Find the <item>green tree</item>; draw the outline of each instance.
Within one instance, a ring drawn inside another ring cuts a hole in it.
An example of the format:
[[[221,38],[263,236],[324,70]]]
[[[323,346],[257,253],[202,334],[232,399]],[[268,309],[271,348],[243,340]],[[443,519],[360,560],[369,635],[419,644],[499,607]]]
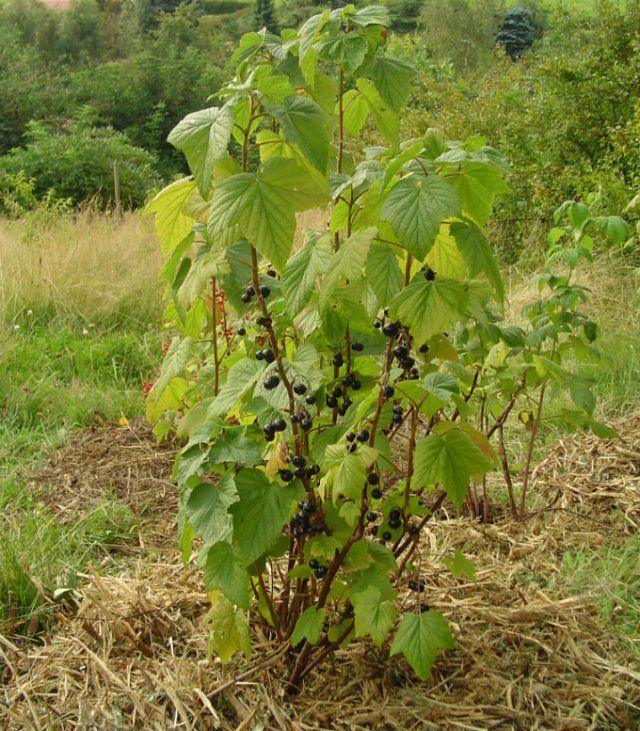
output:
[[[255,17],[255,26],[257,31],[265,28],[271,33],[278,33],[278,24],[276,16],[275,5],[274,0],[256,0]]]

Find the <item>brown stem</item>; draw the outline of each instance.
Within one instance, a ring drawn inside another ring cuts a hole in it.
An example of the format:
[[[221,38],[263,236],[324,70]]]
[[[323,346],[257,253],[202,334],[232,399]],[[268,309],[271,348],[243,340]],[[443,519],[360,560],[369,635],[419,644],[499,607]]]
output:
[[[308,674],[324,660],[324,658],[340,645],[344,640],[353,630],[356,622],[352,620],[338,638],[321,651],[318,654],[313,660],[309,662],[305,669],[301,673],[301,680],[305,678]]]
[[[415,539],[412,537],[407,538],[398,548],[394,553],[397,558],[409,549],[403,558],[396,572],[397,577],[401,576],[410,557],[416,549],[419,542],[419,533],[429,520],[433,517],[444,501],[446,497],[446,492],[442,491],[429,510],[429,512],[422,519],[416,528]]]
[[[254,567],[257,573],[257,579],[270,615],[273,622],[274,629],[277,638],[279,642],[282,642],[282,637],[277,614],[274,607],[263,580],[262,574],[257,563],[254,563]]]
[[[288,642],[281,646],[270,656],[255,666],[219,686],[207,697],[212,700],[229,688],[252,677],[257,673],[269,667],[277,662],[288,647]]]
[[[372,422],[369,444],[372,448],[375,443],[375,436],[383,406],[386,398],[383,394],[384,389],[387,385],[391,366],[393,359],[393,339],[389,337],[385,353],[385,360],[381,377],[379,384],[380,385],[376,407]]]
[[[214,359],[214,395],[218,396],[219,390],[220,362],[218,352],[217,314],[216,305],[216,281],[214,276],[211,280],[212,288],[212,340]]]
[[[511,513],[513,518],[518,518],[518,512],[515,500],[513,484],[509,465],[504,443],[504,432],[503,425],[501,425],[498,430],[498,440],[499,452],[503,473],[507,487]]]
[[[531,471],[531,464],[535,442],[540,423],[546,387],[546,382],[541,386],[535,419],[531,432],[524,469],[524,474],[521,491],[520,499],[519,514],[520,520],[524,520],[525,514],[526,495]]]
[[[491,427],[487,431],[487,437],[490,438],[496,430],[500,428],[506,421],[518,397],[525,387],[526,383],[526,368],[522,376],[521,383],[511,397],[505,408],[501,414]]]

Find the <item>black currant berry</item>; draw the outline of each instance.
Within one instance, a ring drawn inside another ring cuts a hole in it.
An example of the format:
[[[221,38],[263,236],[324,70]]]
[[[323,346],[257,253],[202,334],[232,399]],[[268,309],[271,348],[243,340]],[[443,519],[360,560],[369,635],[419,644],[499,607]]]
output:
[[[427,281],[434,281],[436,277],[436,273],[431,268],[427,268],[426,272],[425,272],[424,276]]]
[[[377,520],[378,516],[378,514],[374,512],[369,512],[371,513],[368,513],[367,517],[370,522]]]
[[[304,395],[307,391],[307,386],[301,383],[296,383],[293,387],[293,391],[298,395]]]
[[[323,579],[327,574],[327,567],[325,566],[319,566],[315,569],[314,573],[317,579]]]
[[[390,533],[387,531],[385,531],[382,535],[382,541],[386,542],[387,541],[391,540],[391,533]]]
[[[307,416],[307,417],[302,418],[300,421],[300,425],[303,430],[308,431],[312,428],[313,424],[313,422],[311,418]]]
[[[415,360],[413,357],[409,356],[401,360],[401,364],[403,368],[408,369],[412,368],[415,364]]]
[[[242,327],[237,329],[237,334],[242,337],[246,335],[246,329]]]
[[[253,297],[255,294],[256,293],[254,287],[250,285],[245,289],[245,294],[249,296],[249,297]]]
[[[301,479],[305,478],[306,472],[306,468],[304,467],[299,467],[294,470],[294,474],[296,478]]]
[[[296,467],[304,467],[306,463],[305,457],[301,456],[294,456],[292,459],[292,464]]]
[[[340,397],[342,394],[342,390],[339,386],[335,386],[332,391],[332,395],[336,398]]]
[[[420,353],[427,353],[429,350],[429,346],[426,344],[422,344],[419,349]]]
[[[350,453],[354,453],[357,449],[357,443],[355,442],[351,442],[346,450]]]
[[[266,274],[271,277],[275,277],[277,276],[277,272],[273,269],[271,268],[267,270]]]
[[[387,398],[390,398],[394,396],[395,390],[393,386],[388,385],[383,388],[383,396]]]
[[[364,346],[362,343],[358,342],[353,342],[351,345],[351,350],[355,351],[356,352],[361,352],[364,350]]]
[[[262,350],[260,350],[256,352],[256,359],[260,361],[263,360],[264,360],[264,351]]]
[[[285,420],[281,418],[277,418],[272,424],[273,429],[278,432],[283,432],[286,428],[286,424]]]
[[[267,441],[273,441],[275,434],[275,430],[274,430],[272,425],[271,424],[267,424],[263,429],[263,433]]]
[[[387,337],[392,338],[397,336],[399,331],[399,324],[396,322],[391,322],[385,324],[382,328],[382,333]]]
[[[356,437],[358,441],[363,443],[367,441],[369,439],[370,435],[369,431],[363,429],[358,433]]]
[[[275,360],[275,355],[271,349],[265,349],[262,351],[264,360],[269,364],[274,362]]]
[[[338,413],[342,416],[344,416],[348,410],[352,402],[349,402],[345,401],[338,409]]]
[[[374,488],[371,492],[371,497],[374,499],[380,499],[382,496],[382,492],[380,488]]]
[[[305,403],[309,405],[312,405],[316,403],[316,396],[314,395],[310,395],[305,398]]]
[[[360,390],[361,386],[362,386],[361,382],[356,379],[355,381],[354,379],[350,387],[354,390]]]
[[[319,465],[315,464],[316,465],[312,465],[310,468],[313,474],[316,475],[320,473],[320,469]]]
[[[372,527],[371,532],[373,536],[376,536],[378,532],[379,526],[378,527],[377,525]]]
[[[273,390],[279,385],[280,381],[278,376],[274,374],[270,376],[264,381],[263,385],[266,390]]]
[[[319,561],[316,559],[311,559],[309,562],[309,564],[310,568],[315,570],[316,569],[320,566]]]
[[[429,611],[430,609],[429,605],[425,603],[421,603],[419,606],[419,609],[420,613],[424,613]]]
[[[337,407],[338,403],[336,398],[332,396],[327,396],[326,401],[326,403],[327,407],[332,408]]]
[[[271,292],[271,291],[269,287],[265,285],[261,285],[263,286],[260,286],[260,292],[263,298],[268,298]]]
[[[279,470],[279,475],[282,481],[286,482],[290,482],[293,480],[294,476],[291,470],[285,469],[281,469],[283,470]]]
[[[381,328],[382,323],[378,320],[374,320],[373,324],[374,328],[378,329]]]
[[[332,362],[335,367],[340,368],[344,363],[344,359],[341,353],[339,352],[333,356]]]
[[[375,485],[379,484],[379,476],[377,473],[373,472],[368,475],[367,480],[370,485]]]
[[[408,353],[407,347],[402,345],[398,345],[393,348],[393,355],[397,358],[401,359],[407,357]]]
[[[246,304],[250,303],[251,299],[251,295],[250,297],[246,292],[242,294],[241,297],[242,302]]]
[[[352,442],[356,439],[356,435],[354,432],[350,432],[346,434],[346,439],[348,442]]]

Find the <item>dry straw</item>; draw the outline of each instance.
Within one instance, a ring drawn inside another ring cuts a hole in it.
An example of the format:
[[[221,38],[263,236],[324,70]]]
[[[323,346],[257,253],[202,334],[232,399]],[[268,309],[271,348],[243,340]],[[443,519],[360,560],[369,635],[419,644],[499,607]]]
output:
[[[620,440],[603,441],[583,435],[560,440],[536,472],[535,490],[546,507],[519,525],[506,519],[483,525],[445,513],[424,532],[419,562],[428,587],[422,599],[445,613],[453,627],[458,649],[440,657],[429,682],[417,682],[404,662],[362,641],[340,652],[312,675],[299,697],[287,699],[279,664],[215,697],[217,687],[247,669],[239,660],[225,668],[207,657],[207,636],[202,622],[207,606],[198,570],[182,568],[175,544],[175,495],[170,476],[171,450],[156,448],[146,426],[102,427],[77,434],[73,443],[54,458],[39,479],[56,487],[54,502],[63,520],[98,503],[107,485],[145,517],[139,548],[124,572],[113,577],[89,573],[78,612],[74,614],[61,611],[55,631],[39,646],[18,647],[11,638],[0,638],[0,656],[4,665],[4,687],[0,693],[0,724],[9,729],[375,729],[550,729],[567,731],[634,728],[640,707],[640,670],[631,666],[623,642],[599,615],[594,597],[565,595],[553,580],[564,551],[620,543],[637,529],[640,518],[640,416],[619,423]],[[477,567],[476,581],[454,579],[442,562],[461,546]],[[256,664],[268,657],[274,647],[257,631],[254,637]],[[409,610],[418,600],[408,592],[401,601]]]

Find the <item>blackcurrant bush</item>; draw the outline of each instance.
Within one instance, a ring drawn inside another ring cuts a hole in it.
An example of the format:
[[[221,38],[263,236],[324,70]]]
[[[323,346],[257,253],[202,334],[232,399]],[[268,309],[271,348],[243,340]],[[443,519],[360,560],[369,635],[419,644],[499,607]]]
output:
[[[287,482],[289,482],[293,480],[294,476],[291,470],[286,469],[283,469],[279,470],[279,475],[282,481]]]
[[[305,394],[307,390],[307,386],[301,383],[296,383],[293,387],[293,391],[298,395],[303,395]]]
[[[363,443],[367,441],[369,439],[370,435],[369,431],[364,429],[359,432],[358,433],[356,437],[358,441]]]
[[[300,420],[300,425],[303,430],[308,431],[312,428],[313,424],[313,420],[310,417],[306,416]]]
[[[364,346],[362,343],[358,342],[353,342],[351,345],[351,350],[355,351],[356,352],[361,352],[364,350]]]
[[[282,418],[277,418],[272,424],[273,429],[278,432],[283,432],[286,428],[286,423],[284,419]]]
[[[370,485],[375,485],[379,484],[379,476],[377,473],[373,472],[368,475],[367,480]]]
[[[268,298],[271,292],[271,291],[269,287],[265,285],[261,285],[263,286],[260,286],[260,292],[263,298]]]
[[[393,397],[395,390],[393,386],[388,385],[383,388],[383,393],[384,397],[389,398]]]
[[[381,489],[377,488],[374,488],[371,492],[371,497],[374,499],[379,499],[382,497],[382,493]]]

